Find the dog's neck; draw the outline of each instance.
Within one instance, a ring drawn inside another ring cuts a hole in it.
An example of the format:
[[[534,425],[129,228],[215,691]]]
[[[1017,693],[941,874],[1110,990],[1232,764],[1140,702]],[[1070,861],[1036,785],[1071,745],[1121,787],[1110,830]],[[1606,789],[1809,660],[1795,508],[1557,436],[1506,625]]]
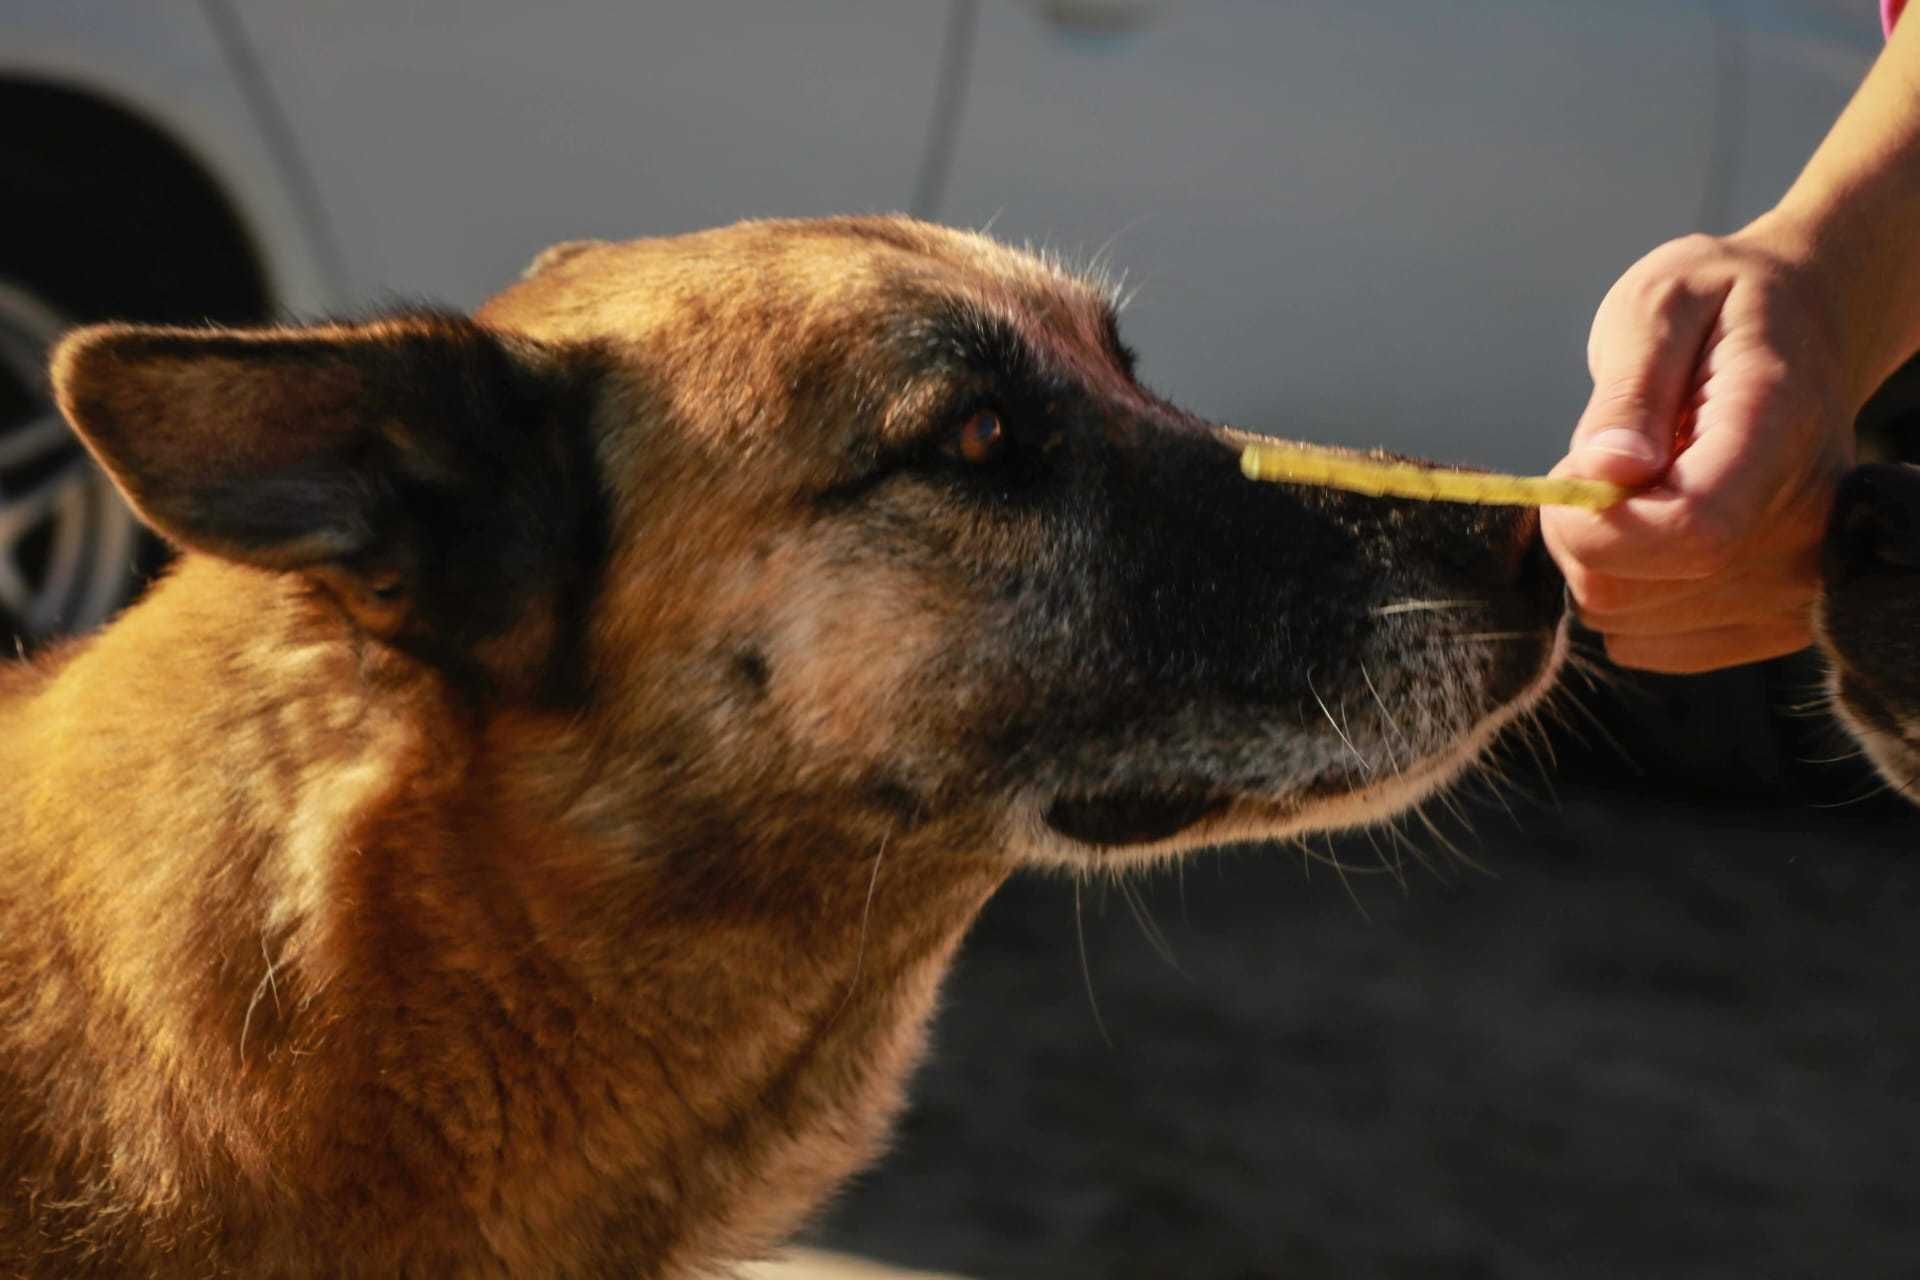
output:
[[[478,1247],[511,1274],[566,1270],[572,1241],[618,1241],[661,1274],[756,1250],[794,1225],[845,1175],[872,1157],[899,1105],[941,977],[966,926],[1006,873],[1004,863],[903,838],[895,847],[803,822],[745,848],[738,830],[677,812],[673,795],[648,797],[655,822],[606,828],[567,819],[568,805],[590,789],[595,750],[577,716],[475,713],[429,675],[355,640],[347,625],[281,579],[194,558],[26,703],[38,755],[16,761],[34,787],[87,800],[63,810],[72,857],[61,883],[24,887],[83,905],[110,946],[73,987],[126,994],[127,1006],[37,1033],[48,1048],[96,1062],[94,1115],[113,1107],[162,1137],[140,1153],[162,1186],[184,1178],[270,1181],[285,1187],[291,1225],[310,1196],[367,1219],[367,1239],[411,1234],[416,1252],[393,1263],[449,1266]],[[386,1149],[387,1185],[343,1185],[370,1145]],[[71,752],[60,741],[67,724],[105,736]],[[494,1189],[544,1187],[541,1195],[508,1205]],[[151,851],[191,849],[205,856],[162,865]],[[176,986],[172,999],[141,1002],[143,985]],[[249,635],[232,636],[233,616],[258,619]]]

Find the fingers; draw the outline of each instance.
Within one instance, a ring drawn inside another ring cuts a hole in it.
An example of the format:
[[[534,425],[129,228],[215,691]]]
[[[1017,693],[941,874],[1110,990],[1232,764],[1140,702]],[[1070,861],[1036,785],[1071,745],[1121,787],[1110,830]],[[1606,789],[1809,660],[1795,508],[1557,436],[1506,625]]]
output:
[[[1737,601],[1744,592],[1753,602],[1751,617],[1773,612],[1771,593],[1779,589],[1811,594],[1818,577],[1818,548],[1824,534],[1833,488],[1844,468],[1811,461],[1793,491],[1771,504],[1767,518],[1739,532],[1728,526],[1708,535],[1695,524],[1686,536],[1696,540],[1681,567],[1690,570],[1718,563],[1717,571],[1709,574],[1681,573],[1665,562],[1684,553],[1658,545],[1650,555],[1623,558],[1626,572],[1613,572],[1576,557],[1559,560],[1569,590],[1584,614],[1608,616],[1639,612],[1676,610],[1719,593]]]
[[[1739,542],[1727,572],[1702,580],[1668,581],[1622,578],[1596,572],[1576,562],[1566,567],[1567,580],[1581,623],[1602,635],[1609,655],[1620,665],[1670,673],[1689,673],[1760,660],[1799,650],[1809,643],[1808,620],[1818,588],[1817,565],[1824,486],[1811,474],[1800,495]]]
[[[1812,642],[1809,620],[1803,613],[1740,626],[1718,628],[1675,635],[1647,636],[1609,635],[1604,638],[1609,657],[1619,665],[1670,674],[1691,674],[1778,657],[1804,648]]]
[[[1667,582],[1625,579],[1596,573],[1577,564],[1568,567],[1567,578],[1581,624],[1602,635],[1609,656],[1620,665],[1667,673],[1690,673],[1761,660],[1796,651],[1810,643],[1809,622],[1818,587],[1819,522],[1799,519],[1801,503],[1794,506],[1760,535],[1744,543],[1735,570],[1705,581]]]
[[[1806,290],[1789,261],[1737,235],[1725,238],[1691,237],[1659,247],[1622,276],[1597,310],[1587,352],[1595,386],[1556,475],[1589,476],[1638,487],[1634,496],[1603,512],[1547,507],[1540,518],[1543,539],[1565,576],[1583,622],[1603,634],[1609,654],[1620,664],[1673,673],[1701,671],[1789,653],[1809,643],[1808,619],[1817,579],[1815,558],[1834,484],[1852,455],[1844,367],[1806,304]]]
[[[1594,387],[1587,406],[1577,423],[1565,462],[1566,473],[1633,486],[1647,485],[1663,473],[1674,450],[1675,438],[1689,405],[1701,356],[1727,295],[1727,285],[1651,269],[1660,255],[1652,255],[1618,282],[1597,311],[1587,347]]]
[[[1688,581],[1709,577],[1725,569],[1736,520],[1695,499],[1697,492],[1672,489],[1669,468],[1679,434],[1692,423],[1702,359],[1729,293],[1718,278],[1705,282],[1649,271],[1676,248],[1669,245],[1629,272],[1600,305],[1588,344],[1594,389],[1575,429],[1567,455],[1552,473],[1604,479],[1646,491],[1605,512],[1552,508],[1543,513],[1543,534],[1556,561],[1621,578],[1651,581]]]
[[[1716,506],[1698,500],[1694,494],[1662,491],[1632,497],[1607,511],[1596,512],[1564,507],[1543,508],[1541,527],[1549,551],[1566,572],[1577,566],[1615,579],[1651,583],[1687,583],[1705,580],[1725,571],[1733,561],[1738,539],[1735,521]]]
[[[1812,568],[1800,573],[1797,566],[1784,576],[1769,573],[1764,580],[1742,578],[1708,584],[1679,584],[1689,593],[1677,596],[1650,593],[1648,587],[1670,589],[1673,584],[1648,584],[1609,580],[1590,580],[1574,589],[1580,623],[1609,637],[1676,635],[1728,627],[1741,627],[1808,610],[1817,594]]]
[[[1796,491],[1823,457],[1825,437],[1847,433],[1851,418],[1812,393],[1814,378],[1802,373],[1798,382],[1785,357],[1756,337],[1766,326],[1759,306],[1749,292],[1729,297],[1723,319],[1730,336],[1715,345],[1703,361],[1701,400],[1695,434],[1689,446],[1675,458],[1662,487],[1705,516],[1701,523],[1711,530],[1739,532],[1755,528],[1781,496]]]

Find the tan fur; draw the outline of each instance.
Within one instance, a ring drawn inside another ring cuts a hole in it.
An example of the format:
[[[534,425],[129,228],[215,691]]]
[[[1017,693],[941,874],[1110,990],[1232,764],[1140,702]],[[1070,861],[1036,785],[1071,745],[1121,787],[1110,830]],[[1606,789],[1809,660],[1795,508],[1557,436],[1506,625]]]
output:
[[[534,594],[515,623],[473,642],[473,663],[503,693],[479,704],[406,644],[418,585],[403,548],[335,563],[320,543],[260,550],[200,529],[202,510],[174,493],[210,467],[274,473],[282,450],[356,436],[339,405],[364,391],[352,364],[323,364],[292,401],[247,406],[224,356],[163,376],[128,354],[127,331],[90,331],[65,347],[54,371],[68,411],[144,511],[188,548],[168,578],[106,632],[0,678],[0,1276],[681,1276],[763,1252],[882,1147],[953,948],[1018,858],[1055,857],[1007,805],[954,801],[909,822],[855,800],[890,770],[952,797],[959,745],[1024,695],[1021,688],[916,677],[992,634],[976,591],[940,564],[875,560],[863,525],[810,517],[799,495],[847,465],[832,444],[850,404],[904,439],[933,393],[878,355],[876,282],[924,281],[1041,337],[1098,392],[1143,412],[1157,405],[1098,354],[1099,298],[1084,284],[982,238],[889,220],[746,226],[667,241],[563,246],[478,317],[535,366],[567,350],[598,353],[593,446],[609,494],[607,563],[584,631],[591,700],[547,706],[514,683],[565,633],[564,603]],[[926,504],[987,554],[1019,560],[1027,534]],[[1211,832],[1250,838],[1313,820],[1249,801]],[[421,332],[411,321],[296,333],[378,346]],[[741,636],[753,636],[766,687],[756,699],[728,671]],[[275,412],[308,436],[236,438],[233,421]],[[1459,766],[1450,756],[1392,792],[1403,803]],[[370,427],[401,457],[421,450],[405,422]],[[1331,796],[1321,824],[1369,816]],[[121,440],[104,423],[154,424]]]
[[[915,868],[902,848],[881,877],[867,848],[820,867],[784,861],[775,844],[731,893],[732,921],[683,920],[666,867],[606,883],[611,858],[588,839],[555,839],[557,800],[584,787],[551,726],[499,726],[494,741],[472,741],[431,694],[398,677],[390,698],[353,698],[353,654],[314,645],[312,611],[258,575],[193,560],[117,627],[74,657],[5,735],[6,809],[6,848],[67,851],[46,865],[4,863],[0,971],[9,975],[10,1068],[23,1088],[4,1099],[5,1133],[24,1132],[22,1108],[64,1115],[56,1148],[9,1172],[21,1197],[0,1210],[0,1259],[25,1274],[85,1275],[91,1250],[106,1248],[104,1273],[130,1265],[117,1234],[135,1217],[146,1248],[172,1249],[183,1274],[203,1274],[210,1252],[237,1274],[333,1272],[304,1242],[316,1217],[337,1224],[366,1274],[550,1274],[538,1259],[554,1240],[637,1232],[660,1260],[751,1254],[813,1206],[825,1184],[872,1155],[948,951],[1005,868],[970,859]],[[260,622],[262,636],[235,656],[200,629],[213,602]],[[638,1149],[651,1171],[589,1190]],[[763,999],[769,973],[790,980],[778,1005]],[[406,1255],[387,1254],[385,1240],[405,1230]],[[233,690],[222,706],[205,706],[208,687]],[[509,1107],[508,1086],[542,1085]],[[813,910],[792,919],[796,889]]]

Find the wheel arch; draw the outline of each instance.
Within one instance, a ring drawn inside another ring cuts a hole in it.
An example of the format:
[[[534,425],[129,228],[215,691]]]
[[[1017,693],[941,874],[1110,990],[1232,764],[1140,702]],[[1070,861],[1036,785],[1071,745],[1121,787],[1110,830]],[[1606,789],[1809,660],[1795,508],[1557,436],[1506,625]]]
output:
[[[189,323],[211,320],[232,323],[260,321],[281,304],[255,225],[228,188],[187,142],[159,122],[107,94],[65,82],[0,75],[0,175],[16,230],[0,248],[0,276],[31,289],[76,319],[122,318]]]

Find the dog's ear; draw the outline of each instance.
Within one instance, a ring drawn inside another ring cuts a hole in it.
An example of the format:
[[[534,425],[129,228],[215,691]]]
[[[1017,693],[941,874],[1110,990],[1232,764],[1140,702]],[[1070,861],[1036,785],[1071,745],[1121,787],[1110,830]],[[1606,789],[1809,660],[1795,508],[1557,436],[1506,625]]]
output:
[[[582,239],[555,244],[539,252],[522,273],[521,280],[530,279],[562,265],[586,252],[606,245],[608,241],[596,239]]]
[[[75,331],[54,352],[53,383],[63,412],[142,517],[178,545],[258,567],[309,574],[331,590],[366,627],[380,634],[457,630],[464,642],[505,628],[516,588],[536,583],[575,550],[579,522],[594,506],[580,376],[565,354],[500,335],[462,316],[411,314],[362,324],[293,329],[233,330],[98,326]]]

